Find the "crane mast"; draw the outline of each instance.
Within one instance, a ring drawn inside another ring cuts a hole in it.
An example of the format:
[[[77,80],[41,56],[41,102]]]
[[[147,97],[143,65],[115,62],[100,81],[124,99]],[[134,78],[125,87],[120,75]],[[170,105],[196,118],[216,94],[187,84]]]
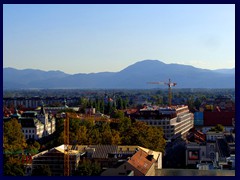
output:
[[[67,112],[66,115],[66,119],[64,121],[64,176],[69,176],[70,172],[69,157],[69,116]]]
[[[168,103],[169,107],[171,107],[172,97],[172,92],[171,88],[172,86],[176,86],[178,84],[176,83],[171,82],[171,80],[170,78],[168,82],[148,82],[148,84],[161,84],[169,86],[168,87]]]
[[[65,112],[66,116],[64,122],[64,176],[69,176],[70,174],[70,165],[69,150],[70,150],[69,147],[69,122],[70,118],[75,118],[79,119],[78,115],[76,114]]]

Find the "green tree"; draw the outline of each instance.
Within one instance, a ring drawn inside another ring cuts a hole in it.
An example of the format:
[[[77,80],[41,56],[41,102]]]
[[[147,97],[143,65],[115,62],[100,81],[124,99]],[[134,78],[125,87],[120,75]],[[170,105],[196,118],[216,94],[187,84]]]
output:
[[[32,155],[37,154],[38,153],[40,148],[40,144],[36,141],[33,139],[28,139],[27,142],[27,149],[26,147],[27,152],[31,154]]]
[[[25,170],[23,164],[22,164],[20,159],[15,157],[9,157],[8,155],[8,157],[4,155],[4,160],[3,171],[3,175],[6,176],[24,176],[25,174]]]
[[[190,110],[193,111],[194,105],[194,101],[193,96],[190,96],[187,101],[187,104]]]
[[[77,139],[76,137],[76,139],[78,144],[87,144],[88,140],[87,142],[87,130],[86,126],[80,126],[77,131],[76,134]]]
[[[3,149],[5,154],[14,154],[15,152],[22,151],[27,147],[27,144],[23,132],[22,134],[21,126],[16,119],[13,119],[9,121],[4,123],[3,144]]]
[[[102,113],[106,112],[105,111],[104,100],[100,100],[99,105],[99,111]]]
[[[224,126],[220,124],[215,125],[217,126],[211,128],[209,131],[219,132],[223,132],[224,130]]]
[[[104,129],[104,131],[100,134],[102,135],[101,139],[101,141],[102,139],[101,144],[108,144],[106,145],[111,144],[112,144],[112,142],[113,138],[112,133],[110,128],[106,129]]]
[[[194,102],[194,105],[197,110],[199,110],[199,109],[201,105],[201,100],[200,102],[199,98],[196,98]]]
[[[96,128],[94,128],[90,130],[88,134],[88,143],[91,144],[101,144],[101,136],[98,129]]]
[[[108,122],[98,122],[97,128],[98,128],[101,135],[101,144],[111,144],[112,142],[112,134],[110,126],[110,123]]]
[[[113,129],[112,132],[112,140],[111,141],[113,145],[120,145],[121,143],[121,139],[120,132],[117,131]]]
[[[118,129],[120,133],[125,133],[131,126],[131,119],[126,117],[122,117],[121,116],[120,121],[118,124]]]
[[[124,112],[120,110],[115,110],[113,114],[112,113],[112,118],[121,119],[125,118],[124,117]]]
[[[131,127],[124,133],[123,134],[121,138],[123,144],[132,145],[137,145],[141,146],[154,150],[164,152],[165,144],[166,143],[163,137],[163,132],[161,128],[158,128],[146,125],[144,122],[134,122]]]
[[[91,160],[85,159],[78,165],[77,170],[74,174],[76,176],[99,176],[101,172],[101,167],[99,163],[95,162],[93,162],[89,161]]]
[[[118,97],[116,101],[117,105],[117,109],[118,109],[122,110],[123,108],[123,101],[121,97],[119,97],[119,99]]]

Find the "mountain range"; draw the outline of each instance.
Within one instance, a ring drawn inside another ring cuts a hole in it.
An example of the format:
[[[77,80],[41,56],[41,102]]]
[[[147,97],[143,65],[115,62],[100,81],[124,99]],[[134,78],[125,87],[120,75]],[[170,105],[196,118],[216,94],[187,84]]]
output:
[[[212,70],[197,68],[192,66],[179,64],[166,64],[158,60],[143,60],[129,66],[118,72],[106,72],[83,74],[85,73],[72,74],[67,74],[61,71],[46,71],[31,69],[20,70],[13,68],[3,68],[3,89],[28,89],[33,88],[56,89],[93,89],[138,89],[161,88],[166,88],[166,86],[150,84],[147,84],[147,82],[163,81],[167,83],[169,78],[177,84],[176,88],[235,88],[235,68],[231,69],[226,69]]]

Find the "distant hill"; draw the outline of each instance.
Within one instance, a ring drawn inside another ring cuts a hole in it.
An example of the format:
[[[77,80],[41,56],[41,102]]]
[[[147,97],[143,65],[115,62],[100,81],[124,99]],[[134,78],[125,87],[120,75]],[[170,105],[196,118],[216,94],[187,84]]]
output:
[[[114,89],[118,88],[127,89],[135,89],[158,88],[166,88],[165,86],[148,84],[146,82],[155,81],[163,81],[167,82],[170,77],[172,81],[177,83],[177,88],[235,88],[235,69],[213,70],[202,69],[187,65],[175,64],[166,64],[158,60],[143,60],[129,66],[118,72],[106,72],[85,74],[81,73],[72,75],[59,71],[46,71],[30,69],[20,70],[12,68],[3,68],[3,89],[10,89],[47,88],[78,88],[82,89],[97,88],[101,88],[105,89],[110,88]]]
[[[213,70],[213,71],[226,74],[235,74],[235,68],[231,68],[233,69],[221,69]]]

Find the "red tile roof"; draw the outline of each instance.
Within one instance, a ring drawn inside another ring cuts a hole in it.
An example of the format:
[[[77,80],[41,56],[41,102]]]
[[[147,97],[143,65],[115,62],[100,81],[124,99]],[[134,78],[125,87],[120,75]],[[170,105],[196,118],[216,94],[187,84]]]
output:
[[[128,161],[129,165],[130,164],[137,169],[144,175],[146,175],[149,170],[155,162],[155,161],[152,157],[152,160],[150,160],[146,157],[148,157],[148,154],[142,150],[141,149],[133,155]]]

